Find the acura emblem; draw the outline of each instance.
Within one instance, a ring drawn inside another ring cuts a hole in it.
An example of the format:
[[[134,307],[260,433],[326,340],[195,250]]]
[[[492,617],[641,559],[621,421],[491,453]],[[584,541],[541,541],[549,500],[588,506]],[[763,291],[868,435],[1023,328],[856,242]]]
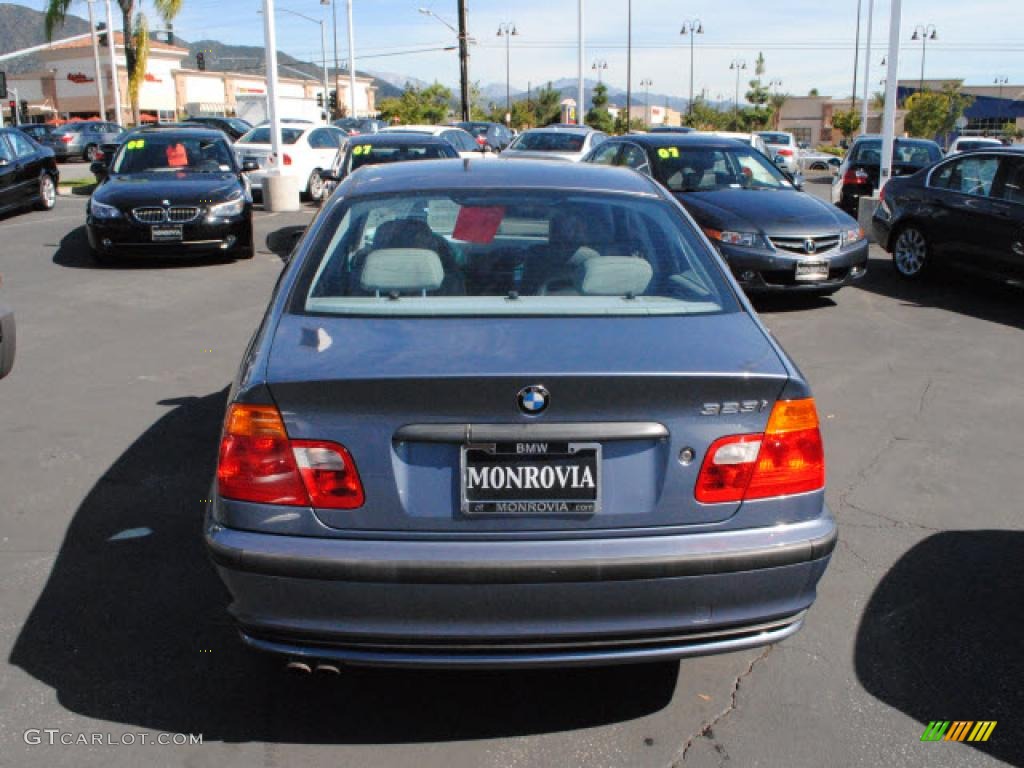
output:
[[[807,254],[814,254],[816,251],[816,244],[812,238],[808,238],[804,240],[804,249]]]
[[[531,385],[520,390],[517,396],[517,402],[521,410],[525,413],[531,415],[536,415],[541,413],[547,408],[550,398],[548,391],[542,386],[538,385]]]

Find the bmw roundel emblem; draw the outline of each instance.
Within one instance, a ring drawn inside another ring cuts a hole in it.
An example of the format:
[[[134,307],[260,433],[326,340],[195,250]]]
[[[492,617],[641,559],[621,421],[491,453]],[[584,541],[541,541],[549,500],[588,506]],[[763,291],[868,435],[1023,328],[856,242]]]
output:
[[[520,408],[523,412],[529,415],[537,415],[541,413],[548,407],[550,396],[548,392],[543,386],[537,385],[531,385],[520,390],[517,396],[517,401]]]

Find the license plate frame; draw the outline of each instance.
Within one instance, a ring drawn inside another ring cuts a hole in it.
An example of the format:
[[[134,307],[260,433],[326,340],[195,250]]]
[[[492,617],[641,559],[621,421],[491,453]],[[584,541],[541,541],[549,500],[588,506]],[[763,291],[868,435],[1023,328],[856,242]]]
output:
[[[829,262],[826,260],[808,260],[796,263],[794,276],[796,281],[806,281],[810,282],[827,280],[829,275]]]
[[[601,506],[602,478],[602,447],[600,443],[588,442],[530,442],[518,441],[503,443],[471,443],[460,446],[460,466],[459,487],[461,511],[468,516],[591,516],[599,513]],[[556,479],[558,474],[554,467],[577,467],[577,478],[585,466],[591,468],[594,490],[575,493],[558,489],[553,493],[538,493],[531,495],[519,488],[499,493],[493,490],[486,492],[478,488],[468,489],[469,469],[487,465],[516,466],[538,466],[538,475],[545,466],[551,466]],[[517,449],[523,446],[527,447],[524,452]]]
[[[151,228],[151,242],[179,242],[183,240],[183,227],[180,225],[168,225],[153,225]]]

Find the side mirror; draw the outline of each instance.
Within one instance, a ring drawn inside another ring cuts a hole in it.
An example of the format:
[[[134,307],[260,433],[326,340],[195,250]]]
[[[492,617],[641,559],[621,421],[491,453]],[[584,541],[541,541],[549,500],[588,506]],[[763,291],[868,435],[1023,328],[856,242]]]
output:
[[[253,158],[245,158],[242,162],[241,169],[243,173],[245,173],[259,170],[259,164],[257,160]]]
[[[101,180],[107,177],[109,169],[106,161],[96,160],[91,163],[90,170],[97,179],[97,180]]]
[[[802,191],[804,187],[805,179],[802,173],[798,171],[791,176],[791,182],[796,190]]]
[[[16,330],[14,312],[0,304],[0,380],[11,372],[14,363],[16,343]]]
[[[332,172],[326,171],[322,171],[318,174],[322,180],[326,182],[339,182],[342,180],[340,176]]]

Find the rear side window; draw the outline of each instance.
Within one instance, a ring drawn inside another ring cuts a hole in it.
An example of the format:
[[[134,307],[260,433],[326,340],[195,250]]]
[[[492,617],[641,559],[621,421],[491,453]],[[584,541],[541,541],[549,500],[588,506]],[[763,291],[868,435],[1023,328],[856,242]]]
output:
[[[513,147],[518,150],[562,152],[578,152],[582,150],[586,136],[579,134],[562,133],[551,131],[521,134]]]
[[[320,314],[393,316],[612,315],[634,316],[721,313],[740,309],[711,252],[675,206],[661,198],[640,198],[592,192],[515,191],[416,192],[355,199],[335,207],[308,255],[294,299],[293,311]]]
[[[35,146],[29,138],[17,132],[13,132],[8,135],[12,143],[15,153],[18,157],[23,158],[29,157],[35,154],[36,150]]]
[[[932,187],[975,196],[988,197],[991,193],[993,184],[999,164],[999,158],[991,155],[971,155],[950,162],[934,173],[931,180]]]

